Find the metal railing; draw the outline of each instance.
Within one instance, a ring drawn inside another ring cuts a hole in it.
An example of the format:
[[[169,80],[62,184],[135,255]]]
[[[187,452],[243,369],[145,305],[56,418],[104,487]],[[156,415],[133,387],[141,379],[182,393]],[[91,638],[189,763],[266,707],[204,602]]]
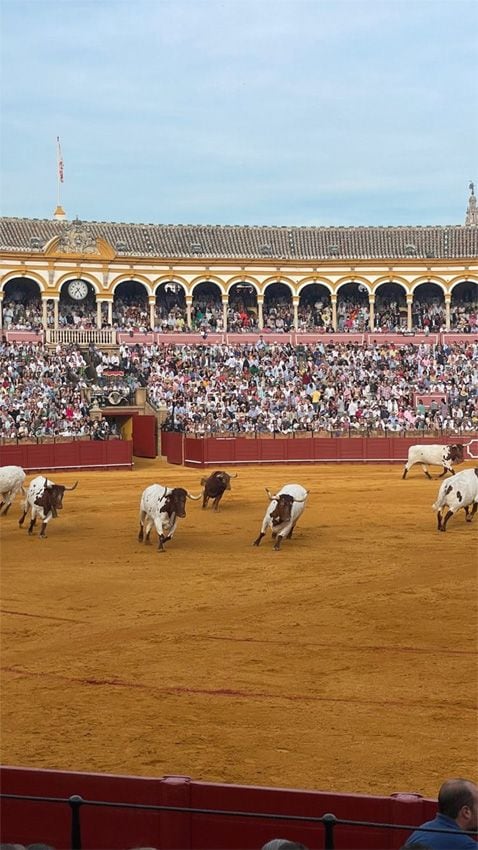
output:
[[[70,806],[70,850],[82,850],[81,817],[81,810],[84,806],[114,809],[156,812],[165,812],[212,817],[265,820],[276,823],[304,824],[320,826],[321,840],[319,845],[319,831],[317,831],[317,849],[335,850],[335,837],[336,829],[341,826],[354,827],[360,830],[366,828],[374,830],[393,830],[412,832],[423,828],[416,825],[404,824],[394,824],[372,821],[362,821],[338,817],[332,813],[326,813],[320,816],[307,816],[278,813],[255,812],[238,810],[226,810],[134,803],[116,802],[84,799],[79,795],[72,795],[67,798],[0,793],[0,799],[51,804],[64,804]],[[456,836],[456,830],[425,827],[423,831],[425,835],[430,832]],[[467,832],[466,834],[474,837],[478,837],[478,832]],[[239,826],[236,822],[235,827],[236,835]]]

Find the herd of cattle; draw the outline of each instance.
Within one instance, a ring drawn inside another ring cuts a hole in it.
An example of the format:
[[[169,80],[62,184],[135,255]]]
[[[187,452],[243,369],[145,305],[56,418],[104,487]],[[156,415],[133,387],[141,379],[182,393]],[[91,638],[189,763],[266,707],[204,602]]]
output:
[[[464,509],[467,523],[471,521],[478,508],[478,466],[455,474],[453,464],[464,461],[464,446],[460,444],[448,445],[419,445],[410,447],[402,478],[405,479],[410,468],[419,462],[427,478],[432,478],[427,469],[429,465],[442,466],[441,478],[449,471],[453,477],[442,481],[433,509],[437,513],[437,530],[445,532],[449,520],[459,509]],[[202,500],[202,507],[207,508],[210,499],[216,512],[225,490],[231,490],[231,479],[237,477],[221,470],[201,479],[202,495],[193,495],[181,487],[171,488],[156,484],[149,485],[141,495],[138,541],[149,543],[153,525],[157,531],[159,552],[165,551],[164,544],[172,539],[179,519],[186,517],[186,499]],[[37,476],[25,487],[25,471],[17,466],[0,467],[0,514],[6,515],[18,492],[22,493],[22,514],[18,523],[21,527],[30,511],[29,535],[33,533],[37,518],[41,519],[40,537],[45,539],[47,525],[63,506],[64,493],[76,489],[78,482],[69,487],[55,484],[43,476]],[[287,484],[274,494],[266,488],[269,501],[259,534],[252,544],[258,546],[270,527],[275,550],[280,550],[282,541],[291,538],[295,527],[306,506],[308,491],[299,484]]]

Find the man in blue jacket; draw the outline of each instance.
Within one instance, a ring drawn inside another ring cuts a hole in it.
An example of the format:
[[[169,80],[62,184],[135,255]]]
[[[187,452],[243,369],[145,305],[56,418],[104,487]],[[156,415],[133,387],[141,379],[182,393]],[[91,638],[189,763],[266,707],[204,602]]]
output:
[[[478,850],[478,846],[470,833],[476,833],[478,828],[478,787],[474,782],[463,779],[451,779],[444,782],[440,789],[438,797],[438,813],[434,819],[421,825],[419,829],[415,830],[406,842],[405,847],[420,846],[429,850]],[[448,830],[451,832],[429,832],[428,829]]]

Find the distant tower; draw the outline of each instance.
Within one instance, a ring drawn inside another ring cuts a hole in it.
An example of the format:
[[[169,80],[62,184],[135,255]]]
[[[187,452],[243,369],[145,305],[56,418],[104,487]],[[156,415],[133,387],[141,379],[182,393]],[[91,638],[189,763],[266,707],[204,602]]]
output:
[[[469,199],[465,222],[466,226],[478,225],[478,217],[477,200],[474,193],[474,183],[470,181],[469,188],[471,193]]]

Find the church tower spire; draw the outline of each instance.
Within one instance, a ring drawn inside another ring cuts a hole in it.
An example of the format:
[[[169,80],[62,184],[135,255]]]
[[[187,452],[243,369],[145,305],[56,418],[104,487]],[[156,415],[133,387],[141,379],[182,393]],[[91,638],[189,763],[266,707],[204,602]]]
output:
[[[478,225],[478,216],[477,201],[476,197],[474,193],[474,183],[470,181],[469,188],[471,193],[469,199],[465,222],[466,226]]]

